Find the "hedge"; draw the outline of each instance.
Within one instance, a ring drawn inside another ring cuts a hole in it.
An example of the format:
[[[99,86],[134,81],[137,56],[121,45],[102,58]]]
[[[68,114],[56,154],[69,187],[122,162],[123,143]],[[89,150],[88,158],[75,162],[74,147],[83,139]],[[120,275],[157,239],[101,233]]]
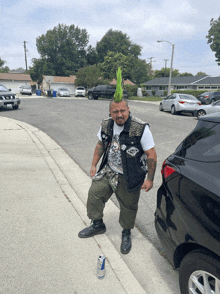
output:
[[[188,94],[192,95],[196,97],[201,94],[208,91],[209,90],[183,90],[185,91],[181,90],[172,90],[171,93],[175,93]]]

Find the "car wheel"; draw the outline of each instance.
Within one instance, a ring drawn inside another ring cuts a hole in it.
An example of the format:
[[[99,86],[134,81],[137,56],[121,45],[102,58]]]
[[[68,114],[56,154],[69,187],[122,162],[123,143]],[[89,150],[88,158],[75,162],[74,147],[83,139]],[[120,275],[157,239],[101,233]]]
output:
[[[197,249],[186,255],[181,263],[179,271],[179,282],[181,294],[198,293],[211,293],[215,294],[219,293],[220,283],[220,259],[213,254],[205,250]]]
[[[206,114],[205,110],[199,110],[197,113],[197,118],[199,118],[201,116],[207,115]]]
[[[175,108],[174,104],[171,108],[171,114],[174,115],[177,113],[175,109]]]
[[[15,110],[18,109],[19,106],[17,105],[15,105],[11,107]]]
[[[94,98],[93,99],[93,94],[92,93],[88,93],[88,98],[89,100],[93,100]]]
[[[159,110],[162,111],[163,111],[162,103],[160,103],[159,106]]]

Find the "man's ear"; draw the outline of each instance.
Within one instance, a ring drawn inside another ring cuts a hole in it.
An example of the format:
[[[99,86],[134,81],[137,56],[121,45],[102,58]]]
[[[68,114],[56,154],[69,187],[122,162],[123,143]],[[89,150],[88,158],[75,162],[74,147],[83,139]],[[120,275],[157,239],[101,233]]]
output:
[[[109,117],[111,117],[111,113],[109,113]]]

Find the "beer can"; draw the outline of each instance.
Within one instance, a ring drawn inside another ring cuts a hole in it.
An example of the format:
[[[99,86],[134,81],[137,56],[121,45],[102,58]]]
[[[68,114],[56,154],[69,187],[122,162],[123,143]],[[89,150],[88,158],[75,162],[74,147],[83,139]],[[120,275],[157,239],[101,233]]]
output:
[[[105,274],[105,257],[104,255],[100,255],[98,258],[97,269],[97,277],[100,279],[104,278]]]

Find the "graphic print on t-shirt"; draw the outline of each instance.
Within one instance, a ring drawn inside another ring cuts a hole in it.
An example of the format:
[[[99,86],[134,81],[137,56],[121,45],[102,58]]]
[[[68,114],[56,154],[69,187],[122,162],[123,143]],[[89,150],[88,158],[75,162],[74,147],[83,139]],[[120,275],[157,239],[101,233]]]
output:
[[[120,147],[119,139],[119,135],[117,134],[113,136],[108,157],[108,161],[109,165],[112,169],[113,170],[117,172],[122,174],[123,172],[121,156]]]

